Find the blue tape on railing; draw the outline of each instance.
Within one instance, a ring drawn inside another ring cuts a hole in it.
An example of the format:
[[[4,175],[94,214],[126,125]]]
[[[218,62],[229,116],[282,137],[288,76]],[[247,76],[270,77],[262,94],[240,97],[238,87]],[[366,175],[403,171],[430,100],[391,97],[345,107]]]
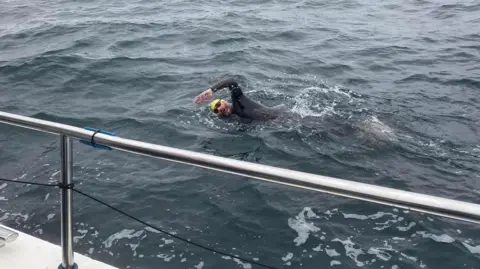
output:
[[[94,137],[91,141],[81,140],[79,141],[82,143],[86,145],[89,145],[96,148],[102,149],[111,150],[112,148],[108,146],[96,143]],[[111,132],[109,132],[99,129],[97,129],[89,127],[84,127],[85,130],[93,131],[94,132],[108,135],[112,136],[116,136],[116,134]]]

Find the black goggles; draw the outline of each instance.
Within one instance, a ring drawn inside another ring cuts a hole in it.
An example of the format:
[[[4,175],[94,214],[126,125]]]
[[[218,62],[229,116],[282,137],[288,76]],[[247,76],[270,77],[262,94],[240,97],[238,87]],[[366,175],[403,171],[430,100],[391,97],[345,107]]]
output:
[[[219,112],[218,109],[220,106],[222,101],[218,101],[215,105],[214,109],[213,110],[214,113],[217,114]]]

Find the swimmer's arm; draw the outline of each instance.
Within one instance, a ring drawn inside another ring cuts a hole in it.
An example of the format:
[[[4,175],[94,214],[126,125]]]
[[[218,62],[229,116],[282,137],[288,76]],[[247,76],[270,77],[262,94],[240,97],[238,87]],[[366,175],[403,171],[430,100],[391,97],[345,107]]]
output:
[[[233,100],[240,98],[243,94],[241,89],[237,82],[232,78],[230,78],[221,81],[212,86],[210,89],[212,89],[212,92],[215,92],[221,89],[227,88],[227,86],[230,90],[232,97]]]
[[[232,78],[228,78],[230,79],[227,79],[220,81],[211,87],[212,91],[215,92],[221,89],[227,88],[227,87],[231,89],[233,88],[237,88],[239,87],[237,82]]]
[[[200,95],[196,97],[195,102],[198,104],[206,101],[210,99],[213,95],[213,93],[228,87],[231,91],[232,99],[233,100],[239,99],[243,94],[241,89],[238,84],[233,78],[231,78],[220,81],[200,94]]]

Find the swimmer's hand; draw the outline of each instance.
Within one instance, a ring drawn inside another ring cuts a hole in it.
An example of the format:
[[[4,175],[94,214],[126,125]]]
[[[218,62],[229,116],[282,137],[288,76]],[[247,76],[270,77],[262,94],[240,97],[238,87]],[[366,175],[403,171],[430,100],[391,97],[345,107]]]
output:
[[[195,98],[195,102],[196,104],[200,104],[200,103],[208,101],[213,95],[213,90],[210,88],[203,92]]]

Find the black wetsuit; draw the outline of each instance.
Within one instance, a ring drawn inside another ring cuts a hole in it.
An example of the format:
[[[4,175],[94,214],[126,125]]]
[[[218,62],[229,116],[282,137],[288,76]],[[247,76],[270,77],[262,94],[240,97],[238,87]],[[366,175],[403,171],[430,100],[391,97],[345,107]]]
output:
[[[223,80],[217,83],[211,87],[212,91],[215,92],[221,89],[228,87],[231,93],[231,97],[233,106],[232,113],[244,118],[248,118],[254,120],[267,120],[276,118],[282,111],[276,108],[267,107],[259,103],[252,100],[244,95],[240,87],[234,79],[230,78],[229,79]]]

